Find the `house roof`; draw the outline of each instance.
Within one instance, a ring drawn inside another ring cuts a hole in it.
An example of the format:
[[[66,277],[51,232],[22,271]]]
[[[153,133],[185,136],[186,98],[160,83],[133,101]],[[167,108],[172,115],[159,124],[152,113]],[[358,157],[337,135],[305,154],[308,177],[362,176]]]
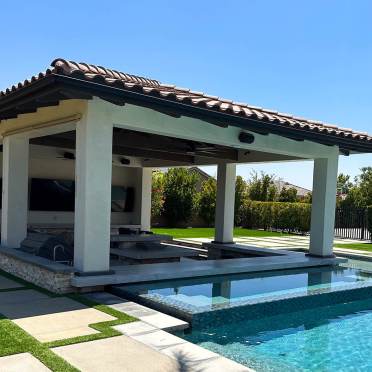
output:
[[[190,167],[189,169],[198,173],[204,180],[209,180],[207,179],[212,178],[212,176],[202,170],[201,168],[197,167],[193,166],[195,167]]]
[[[0,120],[14,117],[21,113],[35,111],[35,107],[47,106],[49,104],[57,104],[62,99],[100,97],[116,104],[132,103],[149,107],[170,115],[177,117],[182,115],[199,118],[210,123],[221,126],[235,125],[247,130],[264,134],[272,133],[299,140],[308,140],[329,145],[338,145],[342,149],[360,152],[372,152],[372,136],[364,132],[359,132],[318,121],[310,120],[288,114],[266,109],[179,87],[174,85],[164,84],[155,80],[85,63],[78,63],[58,58],[53,61],[49,69],[11,87],[0,93]],[[53,96],[48,99],[48,90],[53,86]],[[38,95],[33,102],[30,93]]]
[[[311,190],[305,188],[300,186],[295,185],[283,180],[284,179],[278,179],[274,181],[274,182],[279,191],[279,192],[284,188],[288,189],[293,188],[295,188],[297,191],[297,195],[301,197],[304,197],[310,193],[311,193]]]

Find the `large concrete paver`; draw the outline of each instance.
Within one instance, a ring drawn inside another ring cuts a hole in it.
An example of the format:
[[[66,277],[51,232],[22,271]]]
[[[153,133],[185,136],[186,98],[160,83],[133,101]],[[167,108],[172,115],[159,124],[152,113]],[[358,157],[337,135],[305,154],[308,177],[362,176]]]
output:
[[[23,285],[17,282],[2,276],[0,276],[0,290],[8,289],[12,289],[19,288],[23,287]]]
[[[158,352],[143,344],[124,335],[121,336],[78,344],[55,348],[52,350],[58,355],[83,372],[173,372],[180,371],[178,363],[169,357]]]
[[[137,325],[136,329],[121,328],[120,330],[134,339],[171,358],[177,361],[178,367],[177,371],[198,372],[254,372],[246,367],[199,346],[191,343],[181,338],[161,330],[152,330],[144,327],[144,323]]]
[[[28,302],[37,300],[42,299],[46,299],[50,298],[47,295],[40,292],[34,290],[30,290],[26,289],[27,290],[21,290],[4,292],[0,292],[0,313],[2,313],[2,307],[6,305],[12,304],[13,305],[20,304],[24,304]]]
[[[28,353],[21,353],[23,354],[18,354],[2,357],[0,359],[0,371],[3,372],[50,372],[50,369],[48,368],[32,355]]]
[[[141,305],[134,302],[128,301],[114,295],[104,292],[94,292],[96,293],[87,294],[86,297],[97,302],[104,304],[116,310],[123,312],[140,320],[148,324],[153,327],[169,331],[176,331],[183,330],[189,327],[188,323],[184,321]]]
[[[89,326],[90,324],[113,320],[116,318],[92,308],[87,307],[75,301],[65,297],[52,298],[38,292],[31,290],[19,290],[17,291],[0,293],[0,313],[10,319],[16,324],[41,342],[46,342],[86,335],[94,334],[98,332]]]

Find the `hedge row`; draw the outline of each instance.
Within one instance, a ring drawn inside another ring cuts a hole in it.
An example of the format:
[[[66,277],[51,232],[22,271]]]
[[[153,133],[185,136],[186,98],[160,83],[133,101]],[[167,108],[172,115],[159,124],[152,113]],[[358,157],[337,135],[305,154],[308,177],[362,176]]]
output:
[[[244,227],[254,229],[279,230],[293,232],[299,232],[304,233],[310,231],[311,213],[311,205],[306,203],[294,203],[272,202],[247,201],[241,209],[242,221]]]

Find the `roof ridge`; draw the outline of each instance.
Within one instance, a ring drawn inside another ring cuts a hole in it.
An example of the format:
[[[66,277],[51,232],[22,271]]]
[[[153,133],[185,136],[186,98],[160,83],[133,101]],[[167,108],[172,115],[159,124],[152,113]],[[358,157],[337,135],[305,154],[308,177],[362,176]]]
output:
[[[111,79],[119,80],[132,83],[140,84],[145,86],[160,87],[160,82],[154,79],[150,79],[142,76],[131,74],[126,73],[115,70],[110,69],[97,65],[80,62],[69,61],[62,58],[58,58],[53,60],[51,64],[53,68],[53,72],[71,75],[85,75],[89,74],[96,75],[100,75],[103,77]]]
[[[319,133],[366,142],[372,145],[372,136],[367,134],[366,132],[356,131],[320,121],[312,120],[289,114],[223,98],[184,88],[169,84],[165,84],[153,79],[126,73],[96,65],[79,62],[70,61],[60,58],[56,58],[51,64],[52,67],[43,72],[0,92],[0,104],[1,99],[40,80],[45,78],[51,74],[58,74],[82,80],[89,81],[129,91],[138,91],[144,94],[160,97],[165,100],[175,101],[181,103],[240,117],[268,123],[274,126],[278,125],[292,128],[293,130],[308,131]]]

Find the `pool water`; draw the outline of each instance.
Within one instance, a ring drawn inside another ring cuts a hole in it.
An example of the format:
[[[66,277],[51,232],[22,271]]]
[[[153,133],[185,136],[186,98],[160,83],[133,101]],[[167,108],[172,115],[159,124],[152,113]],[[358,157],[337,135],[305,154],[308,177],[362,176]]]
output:
[[[341,290],[372,286],[372,271],[370,272],[356,268],[344,267],[325,267],[319,268],[273,271],[259,274],[255,273],[191,279],[167,281],[137,285],[128,285],[120,287],[124,293],[136,295],[138,300],[144,300],[148,303],[167,305],[192,314],[256,303],[304,296],[321,293],[327,293]]]
[[[192,328],[180,336],[192,342],[260,372],[323,371],[331,372],[356,371],[372,371],[372,262],[356,260],[350,260],[341,266],[273,271],[264,273],[254,273],[158,282],[136,285],[117,286],[113,292],[182,318],[190,322]]]
[[[372,371],[372,299],[368,299],[335,305],[294,312],[252,320],[248,320],[237,322],[226,322],[222,325],[199,329],[193,329],[191,333],[183,335],[185,339],[238,362],[259,372],[318,371]]]

